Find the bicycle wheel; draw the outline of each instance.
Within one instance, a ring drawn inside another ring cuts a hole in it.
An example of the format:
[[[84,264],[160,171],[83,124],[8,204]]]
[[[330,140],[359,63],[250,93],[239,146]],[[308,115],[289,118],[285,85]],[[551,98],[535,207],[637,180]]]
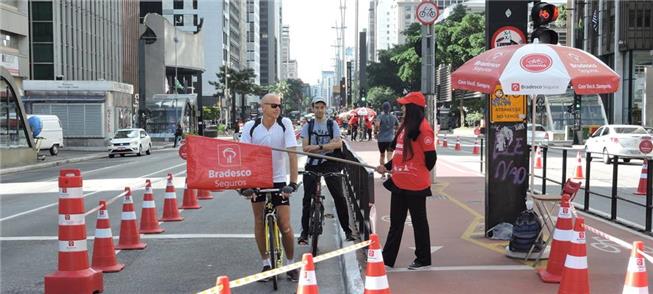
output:
[[[314,257],[317,253],[319,236],[322,232],[322,225],[323,207],[320,203],[315,202],[312,209],[311,222],[311,251]]]
[[[278,267],[277,261],[280,257],[278,255],[277,251],[277,247],[275,233],[275,221],[273,216],[268,216],[267,221],[267,238],[271,268],[274,269]],[[273,285],[274,290],[278,290],[277,277],[276,275],[272,277]]]

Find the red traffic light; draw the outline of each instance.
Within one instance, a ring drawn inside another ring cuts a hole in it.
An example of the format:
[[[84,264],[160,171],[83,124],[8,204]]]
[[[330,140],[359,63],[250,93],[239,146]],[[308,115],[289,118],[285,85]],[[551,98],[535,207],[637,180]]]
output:
[[[534,3],[531,13],[531,18],[535,27],[542,25],[545,25],[554,21],[558,19],[559,13],[557,6],[544,2]]]

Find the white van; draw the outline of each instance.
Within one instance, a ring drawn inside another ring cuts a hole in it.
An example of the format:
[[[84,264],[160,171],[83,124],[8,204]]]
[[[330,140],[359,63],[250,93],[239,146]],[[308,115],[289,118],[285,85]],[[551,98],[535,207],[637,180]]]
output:
[[[43,127],[38,137],[43,139],[36,145],[39,146],[39,151],[49,149],[51,155],[58,155],[59,149],[64,147],[63,132],[59,118],[55,115],[28,115],[28,119],[33,116],[37,116],[41,119]]]

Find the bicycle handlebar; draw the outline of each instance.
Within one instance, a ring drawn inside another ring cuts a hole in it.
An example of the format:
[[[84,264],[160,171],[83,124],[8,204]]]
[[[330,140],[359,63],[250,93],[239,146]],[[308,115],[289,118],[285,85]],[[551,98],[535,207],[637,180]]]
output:
[[[306,174],[319,177],[342,177],[345,175],[340,172],[327,172],[321,173],[323,172],[305,171],[299,171],[299,174]]]

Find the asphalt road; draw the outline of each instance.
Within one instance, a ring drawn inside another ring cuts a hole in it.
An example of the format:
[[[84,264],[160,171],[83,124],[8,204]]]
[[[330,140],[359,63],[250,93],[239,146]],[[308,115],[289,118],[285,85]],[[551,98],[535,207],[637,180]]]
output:
[[[81,170],[84,180],[85,206],[87,211],[95,207],[100,199],[110,199],[119,194],[125,186],[131,186],[139,219],[145,178],[152,179],[157,210],[161,216],[165,184],[163,180],[167,173],[174,173],[178,204],[182,204],[185,163],[179,157],[176,150],[167,149],[154,152],[151,156],[98,159],[55,167],[4,175],[0,179],[0,293],[43,293],[43,276],[57,270],[57,207],[58,197],[57,178],[60,168],[76,168]],[[163,223],[164,233],[157,235],[141,235],[148,246],[143,250],[117,252],[118,261],[126,265],[122,272],[104,274],[105,293],[191,293],[214,286],[217,275],[228,275],[232,280],[259,272],[262,266],[253,237],[253,223],[250,204],[231,190],[213,194],[216,199],[200,201],[202,209],[181,211],[184,222]],[[316,264],[317,279],[322,293],[344,293],[343,271],[339,259],[335,258]],[[335,234],[342,234],[335,218],[326,218],[325,232],[320,241],[320,250],[326,252],[339,248],[341,239]],[[119,234],[122,199],[108,206],[114,240]],[[291,200],[293,229],[299,235],[302,193],[300,189]],[[272,283],[255,283],[239,287],[237,293],[272,293]],[[90,262],[92,251],[96,217],[93,213],[86,218]],[[279,293],[294,293],[297,285],[282,278]],[[296,247],[295,259],[300,261],[302,253],[310,251],[308,246]],[[334,213],[332,200],[327,196],[326,211]]]
[[[619,162],[617,177],[617,196],[644,205],[646,197],[632,194],[637,190],[642,169],[642,161],[633,159],[630,163]],[[438,156],[444,156],[454,160],[459,164],[460,168],[480,172],[481,170],[480,156],[471,154],[474,141],[473,137],[461,137],[462,151],[454,151],[455,137],[448,135],[449,148],[438,147]],[[594,157],[591,163],[590,180],[590,192],[602,194],[608,197],[612,196],[613,166],[602,163],[600,158]],[[645,223],[645,208],[621,200],[617,200],[617,219],[631,225],[643,228]],[[562,164],[563,160],[562,151],[549,149],[547,157],[547,178],[558,182],[562,182]],[[598,214],[609,216],[611,209],[611,199],[595,195],[591,195],[589,199],[589,209]],[[567,158],[566,178],[574,178],[577,162],[577,151],[569,150]],[[561,190],[561,185],[547,181],[546,192],[550,194],[559,194]],[[580,190],[573,202],[580,204],[584,204],[584,190]],[[535,178],[535,190],[542,191],[542,178]],[[587,176],[583,150],[577,149],[581,151],[583,170],[583,176]],[[535,170],[535,175],[542,177],[542,170]],[[582,186],[585,187],[585,179],[582,180]],[[440,135],[441,141],[444,136]]]

